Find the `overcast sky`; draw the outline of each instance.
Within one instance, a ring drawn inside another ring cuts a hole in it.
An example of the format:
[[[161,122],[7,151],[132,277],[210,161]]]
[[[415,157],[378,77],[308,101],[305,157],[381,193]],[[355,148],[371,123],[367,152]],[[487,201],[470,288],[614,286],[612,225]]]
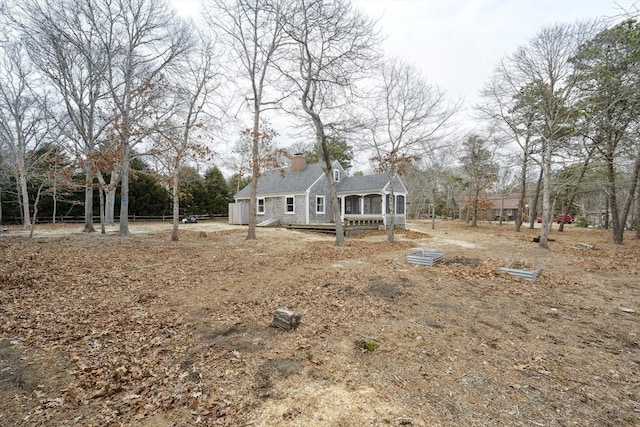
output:
[[[417,65],[429,82],[435,83],[447,92],[450,99],[462,98],[467,108],[478,102],[478,93],[490,77],[495,66],[500,60],[533,37],[544,26],[561,22],[573,22],[577,20],[619,15],[622,7],[628,9],[634,1],[590,0],[398,0],[393,1],[371,0],[356,0],[355,4],[363,11],[372,16],[380,19],[380,27],[386,36],[384,47],[386,53],[400,56]]]
[[[495,66],[499,61],[532,38],[546,25],[602,17],[618,16],[633,5],[640,6],[640,0],[380,0],[352,0],[358,9],[379,20],[379,27],[385,37],[383,47],[386,54],[398,56],[417,66],[427,80],[445,90],[450,100],[461,99],[466,110],[459,118],[463,127],[471,129],[474,125],[468,121],[471,107],[479,101],[479,92],[490,77]],[[197,14],[198,0],[172,0],[182,15]]]
[[[489,78],[496,63],[532,38],[543,26],[561,22],[573,22],[577,20],[619,15],[622,8],[627,9],[634,4],[640,4],[639,0],[387,0],[353,0],[355,5],[362,11],[379,20],[379,25],[385,37],[384,49],[387,54],[400,56],[419,67],[430,82],[435,83],[445,90],[452,99],[463,98],[469,107],[477,101],[478,92]],[[193,13],[198,7],[198,0],[173,0],[174,5],[185,14]]]

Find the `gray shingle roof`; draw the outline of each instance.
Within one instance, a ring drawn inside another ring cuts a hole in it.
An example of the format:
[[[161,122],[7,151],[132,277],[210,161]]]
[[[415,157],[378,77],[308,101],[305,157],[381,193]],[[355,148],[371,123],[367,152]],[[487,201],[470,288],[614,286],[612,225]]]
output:
[[[336,189],[338,194],[349,193],[366,190],[373,191],[382,191],[389,181],[386,174],[382,173],[378,174],[359,176],[352,176],[345,178],[337,184]]]
[[[261,175],[258,181],[257,195],[260,197],[282,194],[281,195],[301,193],[305,191],[319,178],[323,175],[321,163],[313,163],[306,166],[304,170],[294,174],[290,173],[290,168],[278,169],[265,172]],[[382,191],[388,182],[388,178],[386,174],[381,173],[372,175],[343,177],[341,181],[337,183],[336,189],[338,194],[346,194],[364,191]],[[249,198],[250,194],[250,186],[248,185],[236,194],[237,199]],[[395,191],[401,191],[405,189],[400,182],[396,180]]]
[[[309,164],[300,172],[292,174],[289,168],[271,170],[263,173],[258,180],[257,194],[261,196],[265,195],[280,194],[292,194],[306,191],[323,173],[322,168],[320,163]],[[236,198],[248,198],[250,195],[250,186],[248,185],[236,194]]]

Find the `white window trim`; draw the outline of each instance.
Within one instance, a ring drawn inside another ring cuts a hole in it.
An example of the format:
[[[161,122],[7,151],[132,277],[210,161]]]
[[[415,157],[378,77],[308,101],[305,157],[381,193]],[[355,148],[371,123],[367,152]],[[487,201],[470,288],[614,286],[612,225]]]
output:
[[[326,210],[326,199],[324,195],[317,195],[316,198],[316,214],[325,214]],[[318,200],[321,199],[322,199],[322,211],[318,210]]]
[[[264,215],[265,213],[266,206],[265,203],[265,198],[257,198],[256,205],[256,214],[259,215]],[[260,211],[260,201],[262,201],[262,211]]]
[[[333,172],[333,177],[335,182],[340,182],[340,173],[339,169],[334,169]]]
[[[295,197],[293,196],[285,196],[285,214],[295,214]],[[288,208],[287,199],[290,198],[292,199],[292,211],[288,211],[287,206]]]

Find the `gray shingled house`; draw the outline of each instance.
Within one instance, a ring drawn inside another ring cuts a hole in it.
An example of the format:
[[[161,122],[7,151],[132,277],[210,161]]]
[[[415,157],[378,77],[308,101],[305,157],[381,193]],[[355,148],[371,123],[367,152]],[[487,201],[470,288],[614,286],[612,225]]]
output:
[[[296,155],[291,158],[291,167],[268,171],[259,176],[257,191],[257,223],[264,225],[280,225],[322,224],[333,223],[333,216],[327,182],[320,163],[307,164],[304,156]],[[340,203],[341,217],[345,225],[361,225],[386,226],[389,221],[389,180],[386,174],[376,174],[360,176],[348,176],[338,161],[334,161],[332,165],[337,194]],[[250,187],[246,186],[235,195],[235,203],[230,204],[229,213],[230,224],[248,224],[248,216]],[[407,189],[399,178],[395,178],[394,191],[396,202],[395,223],[397,227],[402,228],[406,225],[406,205]]]

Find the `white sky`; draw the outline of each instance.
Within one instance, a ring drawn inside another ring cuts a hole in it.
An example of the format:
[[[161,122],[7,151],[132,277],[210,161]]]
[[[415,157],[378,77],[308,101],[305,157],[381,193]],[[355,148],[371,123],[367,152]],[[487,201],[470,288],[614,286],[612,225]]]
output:
[[[373,0],[355,0],[355,4],[365,13],[380,19],[380,26],[385,37],[384,50],[388,55],[396,55],[413,63],[421,70],[428,81],[444,89],[451,100],[462,98],[465,107],[469,108],[479,100],[478,93],[489,79],[497,63],[537,34],[545,25],[621,14],[620,5],[626,9],[635,2],[630,0],[615,1],[611,0],[397,0],[393,1]]]
[[[385,38],[383,48],[388,55],[396,55],[416,65],[428,80],[444,89],[452,100],[462,98],[468,107],[476,102],[479,91],[490,77],[497,62],[533,37],[543,26],[560,22],[571,22],[605,16],[609,17],[619,15],[622,8],[628,9],[634,4],[640,6],[640,0],[352,0],[360,10],[379,20],[379,25]],[[179,13],[184,15],[197,14],[199,0],[171,0]]]
[[[640,0],[352,0],[358,9],[379,20],[379,27],[385,37],[383,48],[386,54],[398,56],[417,66],[427,80],[445,90],[450,101],[462,99],[464,112],[457,119],[462,121],[461,127],[467,129],[475,127],[468,119],[472,106],[479,102],[479,92],[491,76],[495,66],[499,61],[532,38],[546,25],[600,17],[611,17],[620,15],[623,9],[628,11],[632,5],[640,6]],[[181,15],[197,15],[199,0],[171,0]]]

